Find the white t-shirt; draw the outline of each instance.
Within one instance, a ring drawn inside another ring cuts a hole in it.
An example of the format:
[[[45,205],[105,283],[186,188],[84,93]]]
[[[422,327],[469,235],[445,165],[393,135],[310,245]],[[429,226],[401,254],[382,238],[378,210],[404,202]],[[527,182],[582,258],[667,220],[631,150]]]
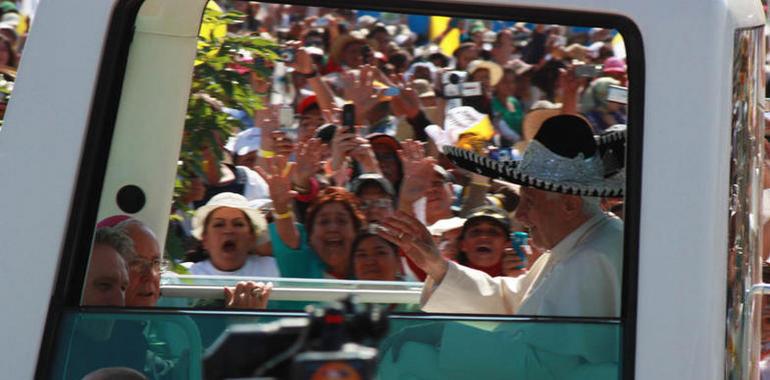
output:
[[[281,277],[275,259],[269,256],[262,256],[250,255],[245,263],[240,269],[233,271],[222,271],[218,269],[212,264],[210,259],[205,260],[194,264],[189,268],[191,274],[196,275],[229,276],[242,276],[265,277]]]
[[[262,199],[269,199],[269,187],[266,181],[255,171],[244,166],[239,166],[236,168],[243,170],[246,175],[247,180],[243,195],[249,200]]]

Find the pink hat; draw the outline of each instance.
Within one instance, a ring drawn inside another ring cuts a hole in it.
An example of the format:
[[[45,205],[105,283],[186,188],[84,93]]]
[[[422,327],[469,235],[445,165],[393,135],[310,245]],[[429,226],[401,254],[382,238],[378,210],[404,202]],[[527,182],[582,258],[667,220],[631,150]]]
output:
[[[126,220],[133,219],[127,215],[113,215],[102,220],[98,222],[96,226],[97,228],[110,227],[114,227],[120,223]]]
[[[609,57],[604,61],[603,66],[603,73],[626,73],[627,69],[625,62],[621,58],[613,57]]]

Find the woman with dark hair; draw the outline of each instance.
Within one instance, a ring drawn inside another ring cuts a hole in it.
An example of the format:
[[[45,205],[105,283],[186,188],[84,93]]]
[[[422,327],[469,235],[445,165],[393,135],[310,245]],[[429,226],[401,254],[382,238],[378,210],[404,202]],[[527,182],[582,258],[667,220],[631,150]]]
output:
[[[401,268],[401,264],[397,247],[391,243],[378,236],[374,230],[370,228],[359,233],[352,244],[351,257],[353,272],[356,279],[362,280],[385,281],[398,281],[403,280],[403,274]]]
[[[194,263],[189,269],[192,275],[275,277],[280,276],[274,257],[255,255],[257,244],[266,240],[266,222],[261,213],[255,209],[250,207],[246,198],[236,193],[224,192],[214,196],[203,206],[197,209],[192,221],[192,235],[199,240],[208,256],[205,260]],[[261,309],[266,307],[272,288],[272,283],[244,281],[237,283],[235,287],[224,287],[225,299],[224,306],[235,308]],[[199,306],[220,306],[217,302],[211,305],[202,302]]]
[[[510,222],[505,211],[493,206],[481,206],[471,211],[464,224],[457,243],[459,250],[457,258],[458,263],[484,272],[492,276],[502,276],[504,248],[510,247]]]
[[[491,101],[491,108],[495,119],[499,121],[497,128],[498,132],[511,144],[521,139],[522,133],[522,122],[524,114],[523,109],[519,101],[514,96],[516,88],[516,75],[515,70],[511,67],[504,67],[502,77],[494,89],[494,95]]]
[[[340,187],[330,187],[320,192],[307,211],[304,225],[295,223],[296,218],[290,206],[296,193],[291,190],[291,174],[294,167],[282,156],[276,156],[268,161],[266,168],[258,168],[259,172],[268,182],[274,209],[273,214],[274,223],[268,226],[273,246],[273,255],[276,259],[282,275],[286,277],[313,278],[330,278],[345,279],[352,278],[350,256],[353,240],[366,221],[358,206],[358,202],[354,195]]]
[[[279,275],[274,259],[266,256],[259,256],[254,254],[257,244],[266,240],[266,222],[259,211],[249,206],[247,199],[239,194],[226,192],[215,195],[203,206],[197,209],[192,221],[193,236],[201,241],[203,247],[208,254],[208,259],[193,264],[190,268],[191,274],[210,275],[228,275],[278,277]]]

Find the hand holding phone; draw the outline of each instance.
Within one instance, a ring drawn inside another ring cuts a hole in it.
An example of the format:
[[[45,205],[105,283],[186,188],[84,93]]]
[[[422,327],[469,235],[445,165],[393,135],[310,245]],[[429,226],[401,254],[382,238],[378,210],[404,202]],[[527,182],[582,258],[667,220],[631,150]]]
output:
[[[343,127],[345,127],[347,132],[355,133],[355,123],[356,119],[355,110],[355,105],[352,103],[348,103],[343,106],[342,115],[342,121]]]
[[[574,71],[576,77],[585,78],[596,78],[602,73],[603,67],[602,65],[592,64],[583,64],[576,66]]]

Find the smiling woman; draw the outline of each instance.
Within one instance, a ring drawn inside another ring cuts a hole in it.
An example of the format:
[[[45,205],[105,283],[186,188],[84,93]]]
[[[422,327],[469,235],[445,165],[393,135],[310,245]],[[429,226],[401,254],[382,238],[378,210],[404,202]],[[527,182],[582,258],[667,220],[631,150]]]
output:
[[[469,267],[480,270],[492,276],[499,276],[503,274],[502,263],[504,249],[510,245],[510,223],[505,211],[495,207],[483,206],[471,211],[458,238],[459,253],[458,262]]]
[[[375,234],[373,227],[357,236],[352,245],[352,251],[351,260],[355,278],[361,280],[388,281],[396,281],[403,280],[403,274],[401,269],[398,248]]]
[[[352,244],[357,232],[364,223],[364,216],[358,208],[358,203],[351,193],[342,188],[330,187],[322,192],[309,208],[304,226],[294,223],[294,216],[291,212],[275,216],[276,223],[270,226],[273,254],[276,258],[282,274],[287,277],[349,279],[352,275],[350,256]],[[275,174],[268,179],[271,184],[271,193],[283,193],[283,190],[275,186]],[[276,202],[276,210],[284,208]]]

